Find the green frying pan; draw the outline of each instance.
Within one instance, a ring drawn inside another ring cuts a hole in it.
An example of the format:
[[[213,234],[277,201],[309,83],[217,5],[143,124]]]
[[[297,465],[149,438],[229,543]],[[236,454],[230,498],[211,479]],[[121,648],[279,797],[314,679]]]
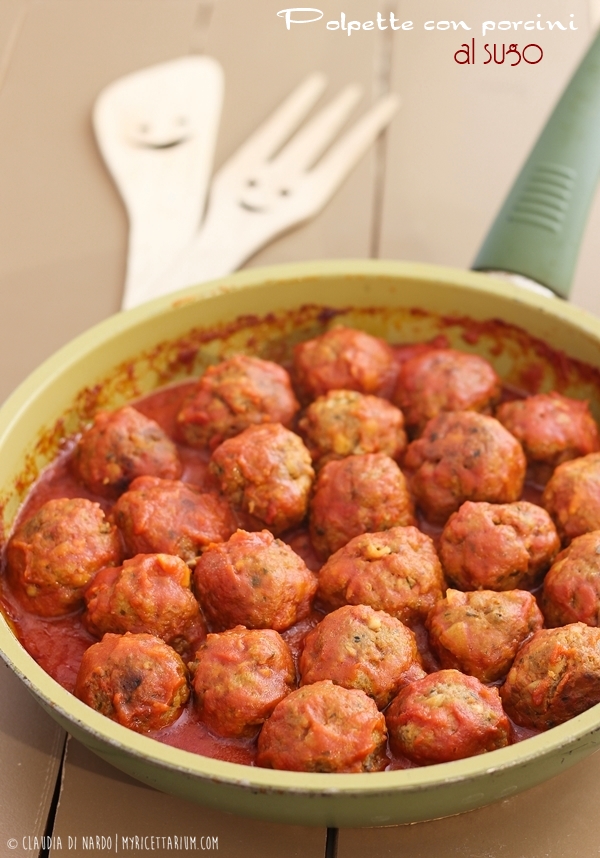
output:
[[[383,261],[344,260],[250,270],[169,296],[112,317],[65,346],[31,375],[0,409],[0,531],[7,535],[29,484],[58,449],[61,432],[75,432],[89,417],[91,408],[113,408],[166,382],[177,381],[224,355],[258,346],[261,354],[284,356],[292,341],[316,335],[328,322],[322,308],[334,309],[341,321],[395,341],[425,340],[444,330],[452,345],[485,354],[506,380],[518,382],[524,367],[534,362],[543,384],[591,401],[600,419],[600,320],[564,302],[480,273],[419,264]],[[518,793],[553,776],[600,747],[600,705],[549,731],[509,747],[461,761],[402,771],[346,775],[273,771],[219,761],[170,747],[121,727],[83,704],[53,681],[20,645],[9,623],[0,615],[0,654],[43,706],[65,728],[105,760],[155,788],[223,810],[276,821],[308,825],[351,827],[415,822],[463,812]],[[566,298],[586,215],[600,167],[600,43],[597,38],[536,146],[475,263],[477,269],[517,272]],[[574,360],[570,374],[559,374],[547,342]],[[489,320],[502,320],[498,328],[490,328]]]

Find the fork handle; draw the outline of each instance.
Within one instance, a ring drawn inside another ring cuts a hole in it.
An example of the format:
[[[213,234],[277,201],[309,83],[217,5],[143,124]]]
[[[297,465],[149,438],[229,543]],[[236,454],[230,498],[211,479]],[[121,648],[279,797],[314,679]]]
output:
[[[176,291],[180,289],[226,276],[239,268],[256,248],[254,243],[243,239],[247,234],[247,223],[245,218],[239,216],[238,210],[232,207],[228,212],[218,208],[208,212],[204,225],[196,237],[179,256],[175,264],[155,280],[147,285],[145,291],[145,301]]]
[[[506,271],[523,275],[546,286],[562,297],[568,297],[588,212],[600,173],[600,32],[594,40],[555,108],[501,209],[473,265],[474,269]]]

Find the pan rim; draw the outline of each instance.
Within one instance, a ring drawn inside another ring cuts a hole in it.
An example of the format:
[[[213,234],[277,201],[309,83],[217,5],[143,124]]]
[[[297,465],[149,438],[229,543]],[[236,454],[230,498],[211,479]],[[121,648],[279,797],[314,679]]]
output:
[[[247,787],[264,792],[321,797],[344,795],[359,797],[393,793],[419,792],[492,775],[497,772],[526,766],[536,758],[550,754],[569,754],[569,748],[591,739],[600,729],[600,704],[565,723],[523,742],[476,757],[430,766],[378,773],[344,774],[303,773],[272,770],[215,760],[165,745],[149,737],[137,734],[95,712],[64,689],[41,669],[21,645],[3,616],[0,625],[0,655],[47,709],[75,727],[88,733],[94,741],[108,745],[116,753],[125,753],[175,772],[229,785]],[[56,374],[79,362],[114,337],[190,304],[242,289],[265,287],[277,282],[329,277],[389,278],[390,284],[394,279],[410,277],[414,280],[436,281],[468,290],[483,291],[504,301],[517,302],[555,317],[572,326],[574,330],[600,342],[600,322],[590,314],[559,299],[526,292],[521,288],[481,273],[418,263],[378,260],[345,259],[320,261],[249,269],[217,281],[192,287],[109,317],[73,340],[49,358],[25,380],[0,408],[0,448],[30,403]]]

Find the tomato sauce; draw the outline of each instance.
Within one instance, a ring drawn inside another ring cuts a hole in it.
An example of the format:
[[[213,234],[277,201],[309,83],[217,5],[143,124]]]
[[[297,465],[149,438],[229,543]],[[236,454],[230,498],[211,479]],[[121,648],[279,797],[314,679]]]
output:
[[[57,618],[39,617],[24,610],[12,592],[3,574],[0,606],[22,644],[39,665],[63,687],[72,693],[83,653],[95,640],[82,625],[80,612]],[[227,739],[215,736],[199,719],[191,700],[175,724],[148,734],[162,743],[221,760],[252,765],[256,755],[256,740]],[[88,491],[71,474],[69,463],[75,439],[66,442],[60,455],[41,475],[32,488],[20,514],[19,521],[29,518],[47,501],[54,498],[84,497],[99,503],[107,514],[113,503]],[[146,416],[157,421],[171,438],[176,438],[176,414],[196,383],[189,381],[165,387],[135,402],[135,407]],[[182,480],[206,489],[214,487],[208,469],[209,452],[178,444],[178,451],[184,466]],[[301,556],[313,571],[318,571],[320,563],[311,545],[307,529],[297,528],[281,537]],[[317,606],[310,617],[282,634],[297,660],[303,637],[310,628],[317,624],[323,615]],[[429,649],[425,629],[415,629],[424,664],[429,672],[440,667]],[[436,541],[442,529],[419,517],[419,527]],[[404,758],[390,755],[390,769],[408,768],[415,765]],[[539,502],[540,488],[528,483],[524,495],[527,500]],[[514,737],[517,742],[537,732],[514,726]],[[404,359],[422,347],[413,346],[397,349],[398,360]],[[521,395],[519,391],[506,389],[504,393],[506,400]],[[239,524],[244,528],[244,521],[240,519]]]

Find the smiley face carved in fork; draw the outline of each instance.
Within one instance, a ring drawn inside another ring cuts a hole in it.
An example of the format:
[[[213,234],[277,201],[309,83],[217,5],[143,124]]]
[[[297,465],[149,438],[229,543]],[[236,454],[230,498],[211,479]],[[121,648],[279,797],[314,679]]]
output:
[[[251,178],[246,181],[246,186],[242,190],[238,201],[240,206],[247,211],[259,213],[267,211],[277,201],[279,197],[289,196],[291,192],[290,183],[288,182],[285,187],[276,187],[270,186],[270,176],[259,176]]]
[[[352,85],[345,88],[338,97],[312,119],[290,140],[282,146],[280,142],[284,131],[284,123],[280,124],[281,130],[278,136],[275,132],[269,141],[265,134],[263,156],[267,160],[262,164],[257,164],[249,173],[240,191],[239,204],[249,211],[264,212],[281,205],[286,198],[292,198],[298,183],[326,149],[333,138],[343,125],[361,95],[360,88]],[[312,75],[305,83],[306,101],[298,102],[298,111],[306,112],[310,102],[314,102],[326,85],[322,75]],[[291,115],[287,122],[293,121]]]

